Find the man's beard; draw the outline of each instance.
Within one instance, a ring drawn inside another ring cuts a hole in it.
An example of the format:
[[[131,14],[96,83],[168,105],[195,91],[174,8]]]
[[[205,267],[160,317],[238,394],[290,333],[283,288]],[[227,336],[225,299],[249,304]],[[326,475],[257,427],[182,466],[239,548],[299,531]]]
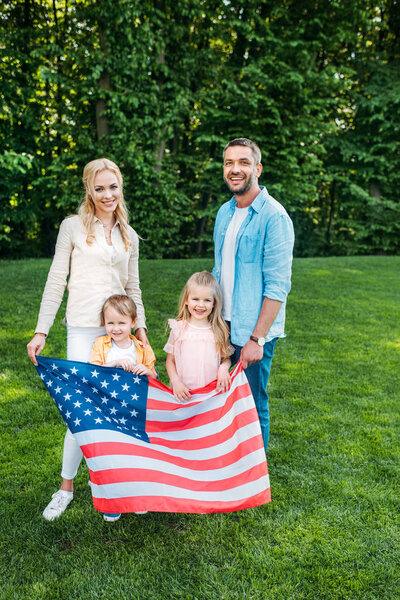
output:
[[[245,194],[250,190],[253,185],[255,181],[255,176],[252,174],[244,184],[243,187],[238,190],[235,190],[230,187],[229,179],[225,178],[224,179],[225,182],[229,190],[236,196],[244,195]]]

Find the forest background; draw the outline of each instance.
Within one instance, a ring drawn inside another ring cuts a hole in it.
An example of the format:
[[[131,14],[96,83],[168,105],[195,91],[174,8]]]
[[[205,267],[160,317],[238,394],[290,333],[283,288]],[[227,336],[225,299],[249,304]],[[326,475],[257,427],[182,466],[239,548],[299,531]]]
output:
[[[75,210],[82,195],[81,173],[86,162],[103,155],[112,159],[121,167],[132,224],[143,240],[141,256],[156,258],[211,256],[213,222],[218,208],[229,196],[221,177],[222,148],[232,137],[245,136],[254,139],[262,149],[264,169],[261,182],[287,209],[296,227],[296,256],[399,253],[400,242],[400,0],[245,0],[140,0],[2,0],[0,14],[0,200],[0,253],[10,258],[52,255],[59,222]]]

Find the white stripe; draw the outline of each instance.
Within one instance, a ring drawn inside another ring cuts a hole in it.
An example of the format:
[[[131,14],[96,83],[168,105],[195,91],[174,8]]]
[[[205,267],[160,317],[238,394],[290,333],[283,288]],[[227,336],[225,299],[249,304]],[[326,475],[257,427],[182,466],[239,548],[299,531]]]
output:
[[[98,472],[111,469],[115,471],[127,468],[154,470],[169,474],[199,481],[216,481],[225,479],[239,475],[256,466],[265,462],[265,453],[263,447],[230,464],[216,469],[202,470],[175,465],[163,460],[146,457],[121,455],[103,456],[87,459],[87,466],[93,471]]]
[[[219,491],[193,491],[162,483],[150,482],[130,482],[118,484],[113,484],[101,485],[91,484],[92,494],[94,498],[114,499],[128,497],[154,496],[156,497],[189,499],[195,501],[225,502],[245,500],[249,498],[269,489],[269,476],[264,476],[256,480],[227,490]]]
[[[260,426],[257,420],[237,430],[234,436],[222,443],[213,446],[200,449],[192,450],[180,448],[178,449],[168,448],[159,444],[145,442],[136,438],[134,439],[126,434],[109,430],[94,430],[84,431],[74,434],[74,436],[80,446],[90,444],[110,442],[123,443],[154,449],[170,456],[181,457],[190,460],[205,460],[226,454],[237,448],[238,444],[244,442],[261,434]]]

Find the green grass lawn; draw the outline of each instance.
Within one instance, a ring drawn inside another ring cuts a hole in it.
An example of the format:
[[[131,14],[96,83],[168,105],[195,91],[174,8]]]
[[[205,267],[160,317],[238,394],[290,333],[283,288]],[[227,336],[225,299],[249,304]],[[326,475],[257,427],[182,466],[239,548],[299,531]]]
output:
[[[271,435],[268,459],[273,500],[270,504],[238,513],[208,515],[170,514],[124,515],[116,524],[106,523],[92,506],[86,465],[82,464],[76,482],[74,501],[61,518],[49,524],[41,517],[42,510],[58,487],[65,428],[55,406],[26,355],[26,345],[32,334],[49,265],[49,260],[1,261],[0,288],[1,515],[1,599],[116,599],[149,600],[177,599],[194,600],[400,599],[399,556],[399,432],[400,336],[399,257],[295,259],[292,291],[287,310],[287,338],[278,342],[270,382]],[[163,348],[166,339],[165,320],[176,315],[177,296],[190,273],[213,266],[208,260],[142,261],[141,278],[151,343],[157,356],[161,379],[166,382]],[[60,311],[43,354],[65,358],[65,332]]]

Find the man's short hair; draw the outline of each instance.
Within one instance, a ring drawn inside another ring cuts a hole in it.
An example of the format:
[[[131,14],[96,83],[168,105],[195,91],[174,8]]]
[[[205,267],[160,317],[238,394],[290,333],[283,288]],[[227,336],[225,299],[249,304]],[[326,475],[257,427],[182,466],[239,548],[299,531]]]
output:
[[[260,149],[256,143],[251,140],[247,138],[235,138],[226,145],[223,151],[223,159],[224,161],[226,151],[229,147],[236,146],[243,146],[251,148],[254,160],[255,160],[255,164],[261,163],[261,153]]]

